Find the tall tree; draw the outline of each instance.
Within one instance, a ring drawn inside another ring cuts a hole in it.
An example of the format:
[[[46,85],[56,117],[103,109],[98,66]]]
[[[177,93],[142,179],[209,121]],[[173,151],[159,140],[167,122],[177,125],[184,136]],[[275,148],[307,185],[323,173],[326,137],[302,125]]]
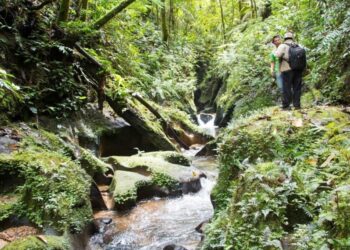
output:
[[[170,33],[174,34],[175,28],[175,24],[174,7],[174,0],[169,0],[169,22],[168,20],[169,26],[169,35]]]
[[[88,7],[88,0],[81,0],[81,12],[82,10],[81,19],[82,21],[86,21],[87,17],[87,12],[86,14]]]
[[[225,26],[224,13],[223,9],[222,0],[219,0],[219,3],[221,16],[222,30],[223,38],[224,44],[226,39],[225,34]]]
[[[257,8],[255,0],[250,0],[251,6],[252,17],[254,18],[255,17],[256,19],[257,15]]]
[[[233,0],[231,0],[231,4],[232,16],[232,24],[234,22],[235,14],[235,1]]]
[[[58,16],[57,22],[58,20],[58,22],[67,21],[68,17],[69,10],[70,4],[70,0],[61,0]]]
[[[162,0],[161,13],[161,20],[162,30],[163,38],[163,42],[166,42],[167,44],[169,36],[167,26],[166,13],[166,9],[165,0]]]
[[[242,20],[243,16],[243,5],[242,0],[238,0],[238,7],[239,15],[239,19]]]

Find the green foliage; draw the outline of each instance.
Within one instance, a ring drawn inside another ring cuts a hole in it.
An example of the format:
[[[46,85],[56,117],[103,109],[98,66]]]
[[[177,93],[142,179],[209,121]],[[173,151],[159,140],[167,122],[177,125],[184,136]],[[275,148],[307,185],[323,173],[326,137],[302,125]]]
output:
[[[4,112],[16,113],[16,109],[19,103],[20,104],[23,100],[23,96],[20,90],[19,86],[15,85],[11,80],[13,76],[9,74],[4,70],[0,67],[0,109],[3,113]]]
[[[0,154],[0,173],[1,179],[6,177],[14,180],[11,186],[5,186],[4,194],[6,198],[10,192],[16,195],[10,199],[6,199],[5,205],[0,207],[0,214],[1,220],[15,214],[20,217],[28,218],[33,223],[40,227],[47,226],[53,227],[60,232],[67,230],[74,232],[78,232],[82,230],[91,219],[92,213],[89,194],[90,194],[91,177],[85,171],[79,161],[73,162],[74,153],[72,148],[58,137],[44,130],[35,130],[27,127],[23,130],[18,128],[19,134],[23,137],[21,141],[19,150],[10,154]],[[92,165],[86,168],[92,171],[104,171],[106,164],[97,161],[86,152],[81,159],[85,159],[89,158]],[[1,181],[0,185],[5,185]]]
[[[349,115],[336,108],[327,107],[306,110],[302,113],[296,112],[280,112],[275,108],[271,108],[234,121],[222,135],[219,153],[220,163],[220,171],[218,183],[211,195],[216,206],[214,222],[207,229],[204,249],[281,249],[282,241],[299,249],[315,249],[348,247],[349,231],[349,163],[350,157],[348,148],[350,144],[349,136],[350,120]]]
[[[218,49],[209,69],[205,84],[210,84],[211,79],[227,77],[224,87],[215,101],[217,105],[226,110],[234,106],[234,117],[236,118],[251,111],[274,105],[279,101],[280,94],[276,84],[269,74],[269,55],[274,47],[270,42],[273,35],[278,34],[283,36],[286,31],[291,30],[295,33],[297,42],[306,48],[308,60],[308,69],[304,81],[305,92],[309,92],[307,100],[303,99],[302,106],[310,105],[316,102],[339,103],[348,103],[350,92],[348,87],[349,77],[349,69],[346,61],[349,61],[349,34],[349,3],[345,1],[282,1],[272,1],[272,15],[266,19],[250,19],[229,26],[230,30],[226,43]]]
[[[162,173],[153,172],[152,175],[152,183],[160,187],[164,187],[170,189],[174,189],[178,184],[178,182],[174,179],[167,175]]]
[[[60,231],[69,230],[73,232],[77,232],[83,229],[87,222],[90,221],[92,211],[89,199],[90,180],[86,173],[77,165],[68,158],[56,153],[43,151],[39,153],[34,151],[16,153],[10,156],[1,156],[1,168],[7,167],[18,170],[25,180],[24,184],[18,187],[18,193],[21,194],[18,211],[19,215],[24,216],[39,226],[49,225]]]

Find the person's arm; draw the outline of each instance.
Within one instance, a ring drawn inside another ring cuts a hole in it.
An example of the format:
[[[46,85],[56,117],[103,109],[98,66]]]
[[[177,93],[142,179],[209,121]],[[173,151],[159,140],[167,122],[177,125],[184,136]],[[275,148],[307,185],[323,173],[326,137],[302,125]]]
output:
[[[271,76],[274,76],[275,60],[275,56],[274,53],[271,53],[270,56],[270,72]]]
[[[274,62],[271,62],[271,66],[270,71],[271,75],[274,76],[274,72],[275,64]]]
[[[283,44],[281,44],[277,49],[274,54],[275,54],[275,56],[279,58],[283,58],[285,49],[285,45]]]

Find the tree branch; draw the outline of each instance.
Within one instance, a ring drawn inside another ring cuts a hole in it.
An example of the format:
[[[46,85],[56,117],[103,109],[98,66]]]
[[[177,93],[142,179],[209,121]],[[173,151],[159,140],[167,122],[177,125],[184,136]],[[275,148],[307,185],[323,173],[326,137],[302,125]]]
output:
[[[28,9],[35,11],[36,11],[41,9],[47,5],[52,3],[56,1],[57,0],[47,0],[38,5],[32,6]]]

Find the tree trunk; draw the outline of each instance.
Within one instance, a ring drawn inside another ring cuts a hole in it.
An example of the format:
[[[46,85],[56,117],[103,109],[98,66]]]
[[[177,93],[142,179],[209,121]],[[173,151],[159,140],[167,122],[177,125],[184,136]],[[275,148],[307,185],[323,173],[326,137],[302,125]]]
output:
[[[234,0],[231,1],[232,7],[231,6],[232,12],[232,24],[234,22],[235,12],[235,7]]]
[[[58,23],[63,21],[67,21],[68,17],[69,10],[70,4],[70,0],[61,0],[60,7],[58,15]]]
[[[93,26],[94,29],[99,29],[109,22],[112,19],[119,13],[131,4],[137,0],[124,0],[124,1],[120,3],[117,7],[114,8],[110,11],[104,16],[97,21],[95,23]]]
[[[169,0],[169,22],[168,20],[169,26],[169,34],[174,34],[174,4],[173,0]]]
[[[88,0],[82,0],[81,3],[81,21],[86,21],[87,17],[87,13],[86,13],[88,9]]]
[[[166,9],[165,0],[162,0],[161,18],[162,26],[163,42],[167,43],[168,42],[168,38],[169,38],[167,26],[166,19]]]
[[[223,42],[225,43],[226,38],[225,35],[225,28],[224,13],[222,4],[222,0],[219,0],[220,9],[221,15],[222,31],[223,35]]]
[[[241,21],[243,17],[242,8],[243,10],[242,0],[238,0],[238,5],[239,17]]]
[[[252,17],[255,18],[257,18],[257,9],[255,0],[250,0],[251,6]]]

